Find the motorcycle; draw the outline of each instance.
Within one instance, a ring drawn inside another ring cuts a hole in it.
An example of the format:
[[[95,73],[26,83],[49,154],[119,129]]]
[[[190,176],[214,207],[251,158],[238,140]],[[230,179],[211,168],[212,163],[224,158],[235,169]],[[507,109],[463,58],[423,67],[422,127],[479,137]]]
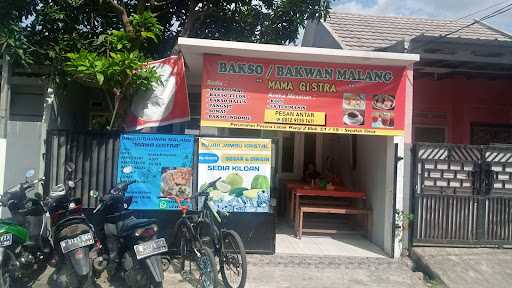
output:
[[[81,199],[70,197],[71,192],[74,191],[76,185],[81,179],[73,179],[72,174],[75,168],[72,163],[67,163],[65,169],[65,184],[60,184],[52,188],[49,196],[45,202],[50,219],[52,241],[55,253],[55,262],[56,269],[52,279],[57,287],[96,287],[95,278],[93,273],[92,264],[94,258],[99,247],[99,243],[96,239],[93,226],[89,222],[83,213]]]
[[[111,280],[114,275],[121,275],[129,287],[149,287],[156,288],[163,287],[164,276],[160,254],[168,250],[166,242],[164,238],[157,238],[158,227],[155,219],[138,219],[134,217],[132,211],[128,210],[132,201],[132,196],[124,197],[129,185],[135,183],[135,181],[117,183],[108,193],[101,196],[99,206],[94,210],[93,214],[98,226],[97,230],[103,232],[102,236],[104,240],[108,262],[107,272]],[[99,197],[98,191],[91,191],[91,197]]]
[[[0,219],[0,287],[30,287],[34,282],[46,269],[47,265],[47,261],[51,252],[51,244],[46,236],[47,234],[44,215],[45,211],[42,204],[42,195],[38,192],[33,191],[36,185],[43,182],[45,178],[41,178],[33,181],[28,180],[34,176],[35,172],[33,169],[26,171],[25,181],[9,188],[5,191],[0,200],[1,205],[8,208],[12,218],[4,219]]]

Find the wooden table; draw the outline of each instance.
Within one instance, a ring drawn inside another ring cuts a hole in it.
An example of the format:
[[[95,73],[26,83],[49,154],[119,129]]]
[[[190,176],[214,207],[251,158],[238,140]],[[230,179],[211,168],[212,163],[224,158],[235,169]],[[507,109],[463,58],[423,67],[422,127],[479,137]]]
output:
[[[294,185],[291,190],[290,201],[290,219],[293,223],[298,210],[300,202],[300,198],[304,196],[326,197],[335,198],[358,199],[366,200],[366,193],[362,192],[352,191],[347,189],[343,187],[336,187],[332,190],[322,189],[319,187],[314,187],[302,185]]]
[[[287,191],[287,203],[288,201],[287,207],[288,211],[287,212],[289,220],[293,220],[294,211],[293,192],[296,188],[302,188],[307,186],[307,183],[300,181],[290,181],[286,183]]]

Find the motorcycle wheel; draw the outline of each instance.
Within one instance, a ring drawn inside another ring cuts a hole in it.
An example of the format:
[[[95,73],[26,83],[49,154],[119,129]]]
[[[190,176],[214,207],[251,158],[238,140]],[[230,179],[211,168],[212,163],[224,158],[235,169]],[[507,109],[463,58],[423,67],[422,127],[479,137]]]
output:
[[[10,266],[14,263],[11,261],[14,261],[13,256],[8,250],[4,251],[5,254],[3,259],[4,259],[0,266],[0,288],[12,288],[16,287],[15,282],[15,276],[9,271],[11,271]]]
[[[162,288],[164,283],[155,283],[152,278],[151,272],[146,269],[145,265],[142,264],[142,262],[138,261],[134,255],[130,255],[131,259],[132,266],[125,272],[124,277],[126,284],[127,282],[127,287],[132,288],[146,287],[153,288]]]
[[[90,273],[86,276],[80,277],[77,276],[71,265],[64,265],[58,273],[61,275],[57,275],[56,286],[60,288],[93,288],[97,287],[92,273]]]

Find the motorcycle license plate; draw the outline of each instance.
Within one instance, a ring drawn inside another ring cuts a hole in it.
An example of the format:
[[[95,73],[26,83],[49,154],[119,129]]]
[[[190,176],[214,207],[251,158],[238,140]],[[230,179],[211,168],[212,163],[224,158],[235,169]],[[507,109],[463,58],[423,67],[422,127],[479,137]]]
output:
[[[0,236],[0,247],[3,247],[8,246],[12,244],[12,234],[8,233],[10,234],[4,234]]]
[[[136,252],[137,259],[145,258],[146,257],[164,252],[168,250],[167,244],[164,238],[158,238],[160,239],[153,240],[139,244],[134,246],[135,254]]]
[[[63,253],[66,253],[75,249],[86,246],[91,245],[95,243],[94,238],[92,233],[86,233],[72,239],[67,239],[60,242],[60,243]]]

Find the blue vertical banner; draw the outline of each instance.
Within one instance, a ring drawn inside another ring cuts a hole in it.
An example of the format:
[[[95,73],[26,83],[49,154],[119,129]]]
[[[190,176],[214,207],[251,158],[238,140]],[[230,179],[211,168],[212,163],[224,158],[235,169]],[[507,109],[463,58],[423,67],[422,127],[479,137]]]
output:
[[[192,171],[194,147],[194,136],[190,135],[148,134],[122,134],[120,141],[117,182],[134,180],[138,182],[129,186],[126,196],[132,196],[131,209],[178,209],[174,197],[190,197],[192,190]],[[167,200],[161,197],[168,197]]]

